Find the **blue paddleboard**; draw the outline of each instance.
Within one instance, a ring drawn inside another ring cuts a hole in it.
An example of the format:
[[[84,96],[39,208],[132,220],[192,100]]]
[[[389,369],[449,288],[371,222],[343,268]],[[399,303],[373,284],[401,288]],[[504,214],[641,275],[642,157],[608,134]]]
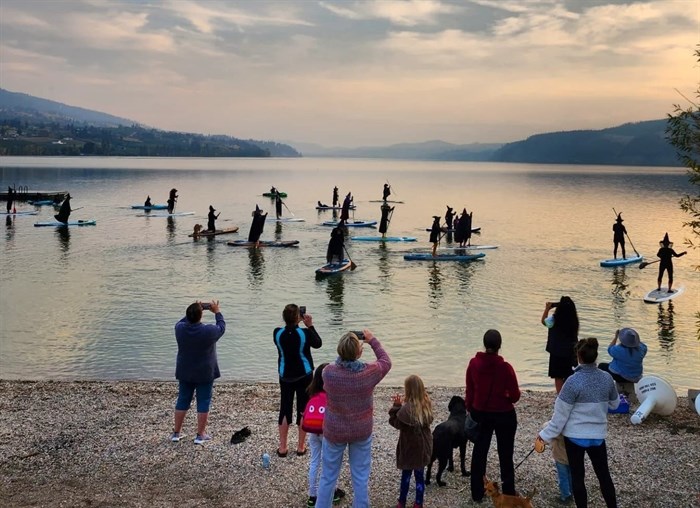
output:
[[[51,227],[80,226],[96,225],[96,220],[80,220],[76,221],[69,221],[66,223],[56,221],[46,222],[38,222],[33,225],[36,227]]]
[[[340,273],[351,268],[352,262],[345,258],[342,262],[338,263],[330,263],[323,266],[317,269],[316,272],[317,275],[331,275],[335,274]]]
[[[367,221],[358,220],[354,221],[349,221],[345,223],[345,227],[373,227],[377,225],[377,221]],[[340,221],[327,221],[322,223],[323,226],[329,226],[334,227],[338,225]]]
[[[644,256],[638,255],[636,256],[628,257],[625,259],[620,258],[614,259],[609,259],[600,261],[600,267],[607,267],[620,266],[634,263],[638,263],[642,261],[643,257]]]
[[[155,204],[150,206],[140,205],[131,205],[132,210],[133,209],[150,210],[164,210],[168,208],[168,204]]]

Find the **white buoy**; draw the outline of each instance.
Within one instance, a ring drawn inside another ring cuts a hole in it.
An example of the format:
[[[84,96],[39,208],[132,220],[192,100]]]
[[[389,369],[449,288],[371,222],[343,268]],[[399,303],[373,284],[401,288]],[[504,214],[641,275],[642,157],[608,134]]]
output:
[[[641,424],[651,412],[665,416],[672,414],[676,407],[677,403],[677,396],[672,386],[663,379],[656,376],[644,376],[635,386],[635,392],[641,404],[631,417],[632,424]]]

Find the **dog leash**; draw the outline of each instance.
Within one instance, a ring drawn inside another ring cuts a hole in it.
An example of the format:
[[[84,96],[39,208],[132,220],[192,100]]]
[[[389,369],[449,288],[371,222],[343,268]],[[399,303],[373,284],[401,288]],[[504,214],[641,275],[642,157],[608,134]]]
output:
[[[533,447],[531,451],[515,466],[514,470],[518,470],[517,469],[531,454],[535,451],[535,447]]]

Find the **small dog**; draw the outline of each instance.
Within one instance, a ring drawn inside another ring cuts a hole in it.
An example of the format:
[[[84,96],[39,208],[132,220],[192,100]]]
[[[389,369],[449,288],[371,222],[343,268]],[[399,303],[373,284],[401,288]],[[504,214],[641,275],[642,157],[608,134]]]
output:
[[[462,476],[469,476],[470,472],[465,469],[465,459],[467,439],[464,429],[465,428],[466,410],[464,398],[457,396],[453,396],[448,405],[450,416],[446,421],[436,426],[433,432],[433,449],[425,480],[426,485],[430,483],[432,464],[437,458],[438,466],[436,477],[437,484],[441,487],[447,485],[442,480],[442,474],[447,466],[447,471],[454,471],[453,448],[460,448],[460,463]]]
[[[199,236],[203,228],[204,227],[200,224],[195,224],[193,230],[193,236],[195,237]]]
[[[529,497],[501,494],[498,483],[489,481],[485,475],[483,479],[484,483],[485,492],[492,500],[495,508],[533,508],[531,500],[536,493],[536,488]]]

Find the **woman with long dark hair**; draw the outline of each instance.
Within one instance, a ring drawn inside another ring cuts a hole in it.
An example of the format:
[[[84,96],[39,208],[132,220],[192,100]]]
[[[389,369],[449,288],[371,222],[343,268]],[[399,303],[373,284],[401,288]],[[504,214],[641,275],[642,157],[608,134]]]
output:
[[[572,299],[563,295],[558,303],[547,302],[541,319],[542,324],[548,328],[548,334],[546,350],[550,355],[548,371],[549,377],[554,379],[556,392],[559,393],[565,381],[572,373],[577,364],[574,347],[578,340],[579,322],[576,307]],[[554,312],[550,315],[553,308]]]

